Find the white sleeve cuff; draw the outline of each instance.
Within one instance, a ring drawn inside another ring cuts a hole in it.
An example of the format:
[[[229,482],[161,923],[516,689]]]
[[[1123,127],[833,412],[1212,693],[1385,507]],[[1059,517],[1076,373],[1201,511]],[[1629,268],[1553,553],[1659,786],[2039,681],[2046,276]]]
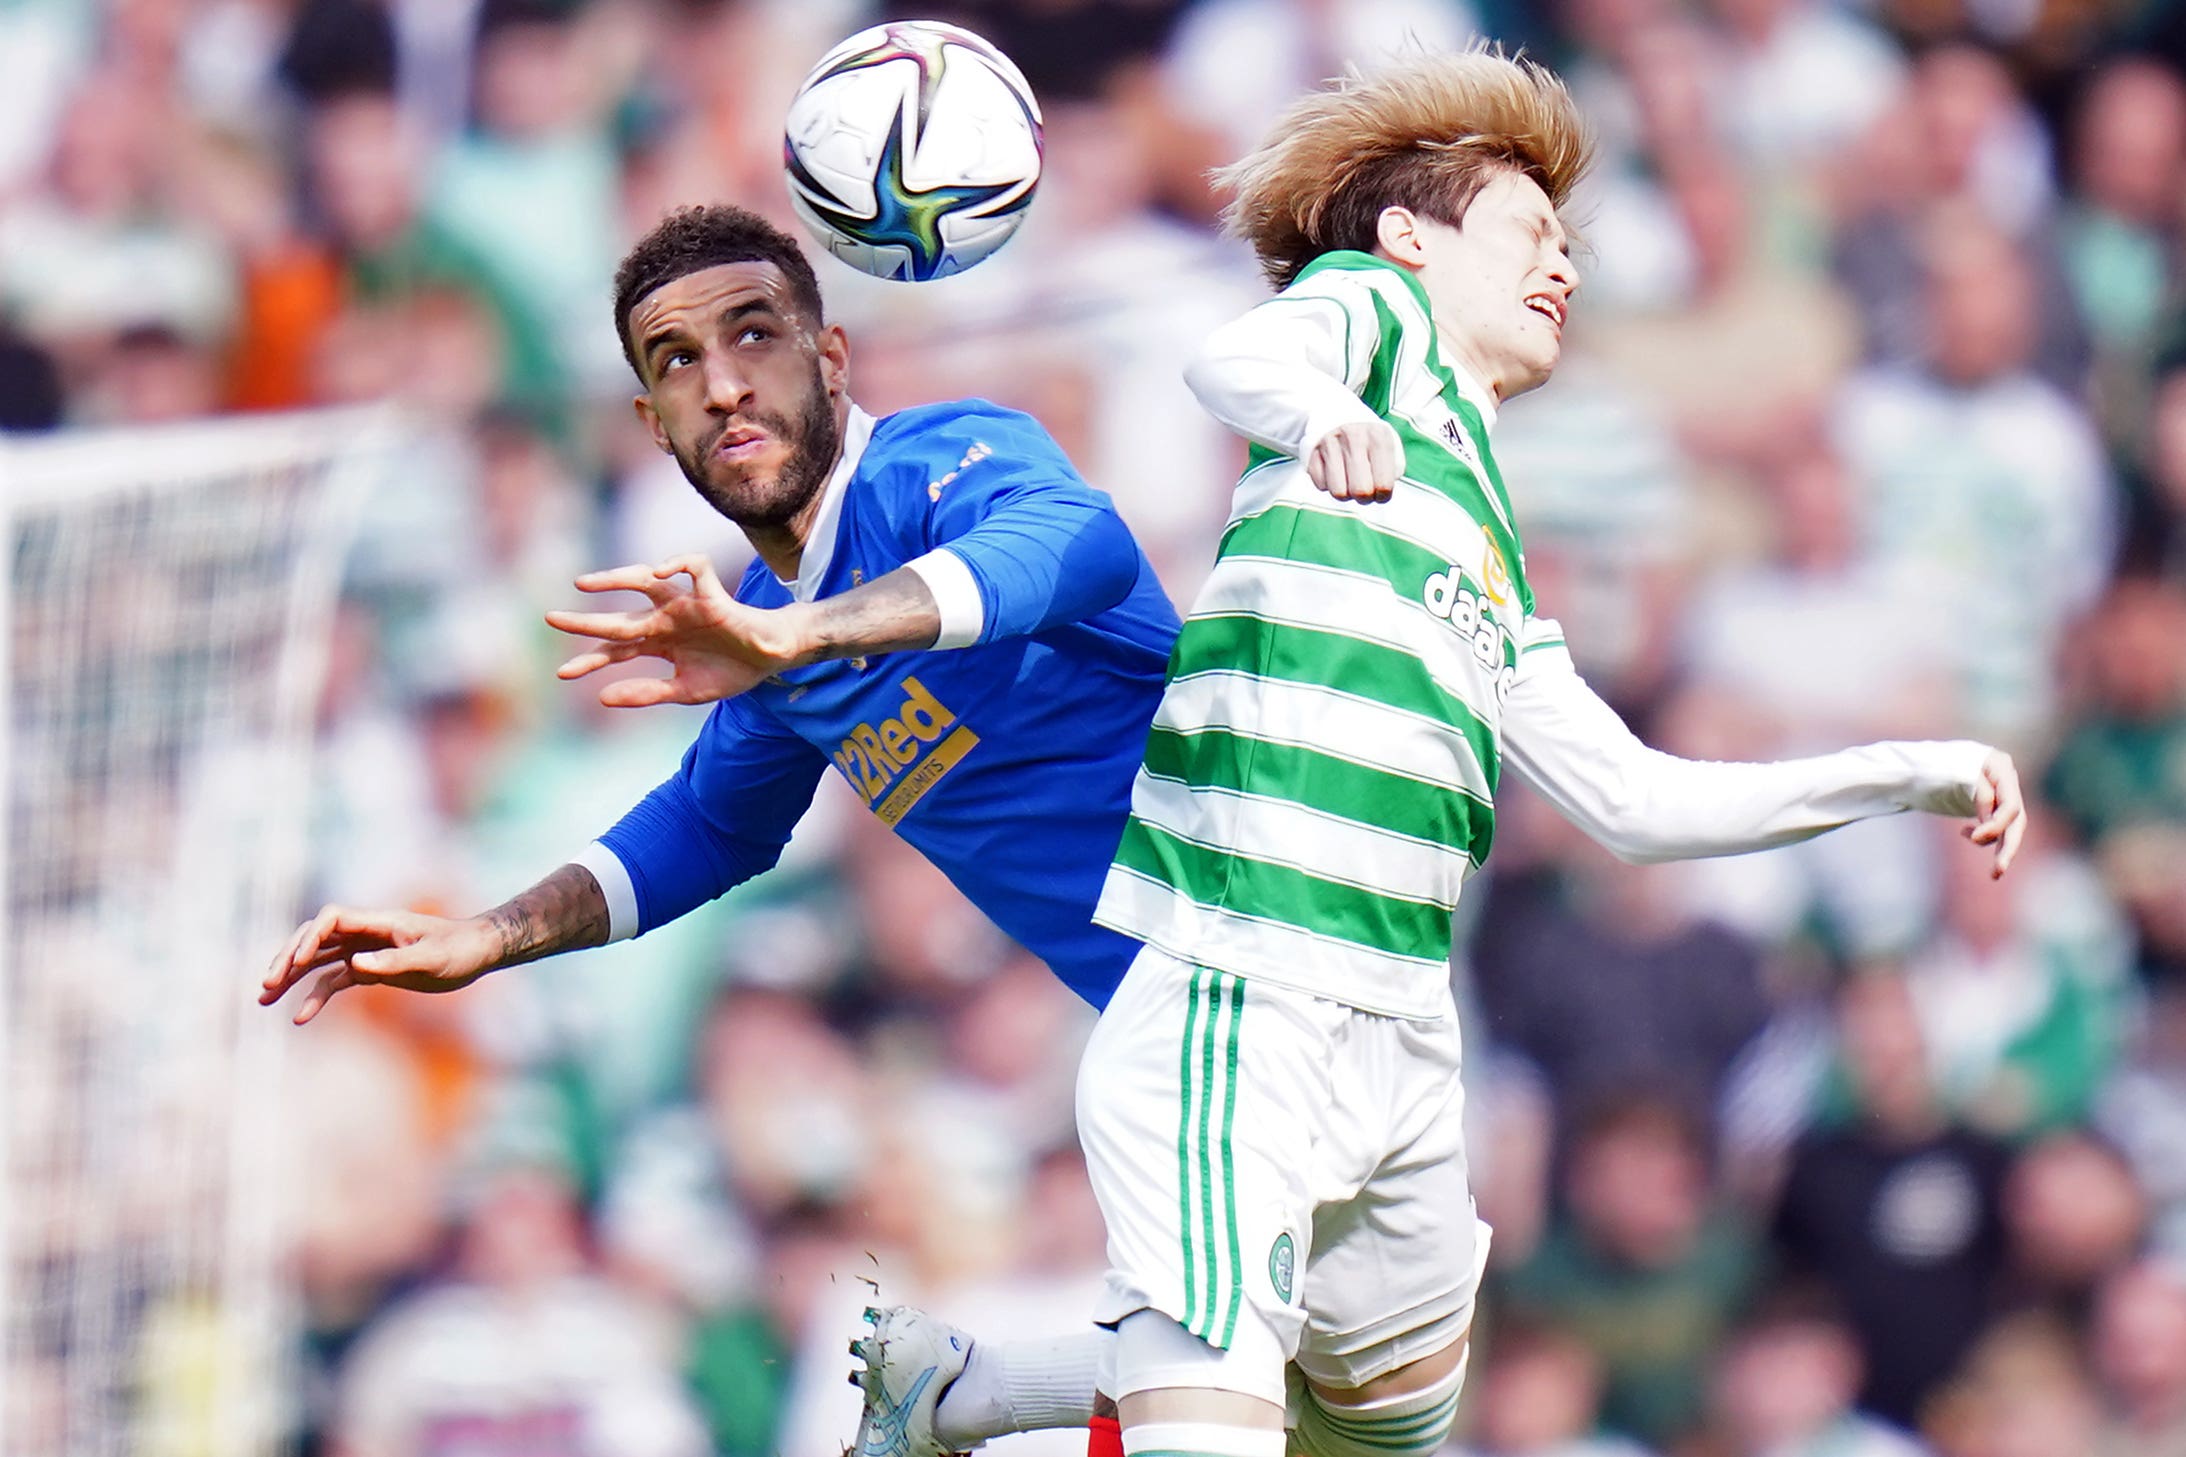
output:
[[[1329,433],[1345,425],[1386,423],[1361,399],[1339,385],[1334,390],[1321,392],[1325,397],[1315,402],[1307,414],[1300,449],[1295,458],[1302,463],[1309,457],[1314,449]]]
[[[959,648],[977,643],[984,626],[984,606],[978,585],[962,558],[946,548],[938,548],[904,565],[926,584],[939,609],[940,631],[932,647],[936,650]]]
[[[609,920],[608,943],[633,937],[639,929],[639,915],[633,882],[626,867],[616,854],[602,842],[593,841],[568,862],[588,870],[600,888],[608,910]]]
[[[1910,808],[1952,818],[1972,817],[1976,812],[1976,798],[1984,766],[1992,750],[1989,745],[1971,740],[1914,742],[1899,745],[1909,759],[1912,778]]]

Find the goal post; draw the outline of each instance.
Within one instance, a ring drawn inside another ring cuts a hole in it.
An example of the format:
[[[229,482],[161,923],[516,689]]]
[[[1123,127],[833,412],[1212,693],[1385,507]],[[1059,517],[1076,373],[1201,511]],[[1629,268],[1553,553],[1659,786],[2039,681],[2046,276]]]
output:
[[[281,1447],[293,1399],[293,1298],[286,1289],[284,1162],[276,1125],[284,1020],[255,1006],[257,971],[293,909],[304,871],[311,738],[346,554],[361,510],[406,432],[393,414],[364,410],[220,420],[185,426],[0,442],[0,510],[8,555],[0,628],[8,653],[8,702],[0,720],[6,824],[0,941],[0,1250],[0,1426],[10,1453],[261,1455]]]

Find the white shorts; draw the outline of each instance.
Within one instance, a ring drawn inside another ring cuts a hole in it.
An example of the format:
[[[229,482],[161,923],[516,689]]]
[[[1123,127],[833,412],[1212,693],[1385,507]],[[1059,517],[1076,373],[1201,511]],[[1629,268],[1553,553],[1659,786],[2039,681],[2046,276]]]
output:
[[[1215,1385],[1283,1403],[1286,1361],[1324,1387],[1355,1387],[1450,1345],[1469,1328],[1488,1238],[1469,1191],[1462,1127],[1461,1047],[1454,1007],[1437,1021],[1413,1021],[1365,1012],[1295,990],[1195,967],[1148,947],[1140,952],[1096,1028],[1080,1069],[1076,1115],[1092,1183],[1107,1224],[1110,1271],[1097,1319],[1111,1325],[1142,1309],[1159,1310],[1226,1355],[1188,1380],[1119,1372],[1124,1393],[1166,1385]]]

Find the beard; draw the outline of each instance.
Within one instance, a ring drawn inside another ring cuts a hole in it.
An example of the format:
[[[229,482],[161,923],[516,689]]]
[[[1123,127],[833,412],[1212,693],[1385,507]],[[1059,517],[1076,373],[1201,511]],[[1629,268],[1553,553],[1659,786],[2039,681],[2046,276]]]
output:
[[[676,454],[684,475],[709,505],[741,528],[778,528],[787,524],[814,498],[831,471],[840,448],[841,434],[819,367],[815,361],[809,391],[794,420],[786,415],[755,410],[746,412],[738,421],[758,426],[788,447],[788,456],[770,478],[744,471],[725,483],[709,473],[714,447],[729,427],[727,423],[711,434],[702,450],[690,453],[679,447]]]

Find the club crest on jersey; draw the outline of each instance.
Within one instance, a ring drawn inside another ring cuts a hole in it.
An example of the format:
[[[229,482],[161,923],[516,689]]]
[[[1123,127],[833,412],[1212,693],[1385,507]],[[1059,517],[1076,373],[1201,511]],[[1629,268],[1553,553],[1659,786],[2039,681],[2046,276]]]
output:
[[[1508,566],[1500,549],[1492,537],[1485,540],[1486,551],[1483,566],[1483,586],[1490,599],[1498,606],[1508,607],[1511,603],[1513,585]]]
[[[835,765],[884,824],[894,826],[937,782],[978,744],[979,738],[914,677],[905,678],[901,686],[907,696],[898,713],[875,724],[858,724],[833,756]]]
[[[1268,1267],[1271,1283],[1279,1299],[1288,1304],[1293,1297],[1296,1253],[1294,1240],[1287,1231],[1278,1234],[1269,1252]]]

